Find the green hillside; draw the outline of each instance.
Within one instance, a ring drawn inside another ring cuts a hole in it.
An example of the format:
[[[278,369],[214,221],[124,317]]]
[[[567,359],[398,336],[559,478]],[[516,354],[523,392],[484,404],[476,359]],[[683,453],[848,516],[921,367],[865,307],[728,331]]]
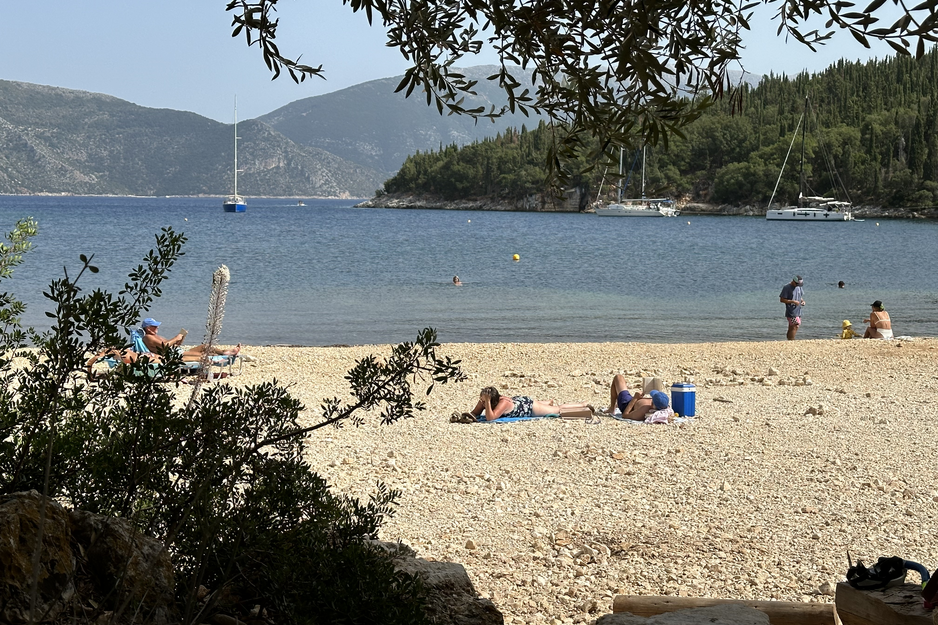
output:
[[[893,207],[938,206],[938,53],[934,49],[918,62],[905,56],[866,63],[841,62],[820,73],[793,77],[767,76],[755,87],[743,86],[742,110],[732,111],[730,101],[720,101],[686,129],[684,138],[674,137],[666,149],[662,146],[649,148],[646,175],[649,195],[664,193],[676,198],[739,205],[766,206],[804,110],[805,95],[811,99],[805,150],[805,172],[809,193],[844,196],[834,192],[841,182],[853,203]],[[549,129],[542,127],[521,133],[511,132],[460,149],[455,146],[410,156],[397,175],[386,182],[385,189],[391,193],[427,193],[452,198],[474,194],[510,198],[542,191]],[[800,152],[800,134],[779,185],[776,203],[797,201]],[[610,162],[575,180],[595,198],[606,173],[604,191],[609,193],[615,164]],[[632,186],[640,176],[639,163],[631,178]],[[626,157],[626,171],[633,161],[631,150]]]

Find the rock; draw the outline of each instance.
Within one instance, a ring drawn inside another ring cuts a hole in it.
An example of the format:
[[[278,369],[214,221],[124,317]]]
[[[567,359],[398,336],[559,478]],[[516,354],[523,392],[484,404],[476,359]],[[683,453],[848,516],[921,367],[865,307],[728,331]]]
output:
[[[465,544],[465,548],[468,550],[474,550],[478,549],[476,544],[472,539],[468,539]]]
[[[581,612],[586,613],[595,613],[598,609],[598,605],[596,601],[592,599],[587,599],[579,604],[578,608]]]
[[[835,590],[833,585],[828,582],[826,582],[820,586],[818,590],[819,594],[827,596],[835,596]]]
[[[767,374],[769,376],[778,376],[780,371],[776,368],[772,367],[770,367]]]
[[[0,497],[0,609],[0,622],[13,625],[30,622],[30,599],[33,567],[32,558],[38,538],[42,503],[42,496],[36,490]],[[67,511],[55,501],[46,501],[42,537],[42,550],[39,564],[38,593],[35,609],[35,622],[54,620],[75,592],[74,580],[75,560],[71,550],[71,530]]]
[[[636,616],[629,613],[620,613],[605,615],[596,620],[596,625],[697,625],[705,623],[709,625],[769,625],[770,621],[766,614],[758,610],[739,604],[730,603],[714,606],[681,610],[663,614],[647,617]]]
[[[429,590],[427,611],[431,621],[440,625],[504,625],[504,617],[490,600],[479,597],[465,569],[461,564],[446,562],[433,562],[414,557],[414,551],[405,546],[392,543],[376,543],[377,546],[388,551],[391,556],[396,569],[420,577]]]
[[[140,609],[140,613],[147,614],[147,622],[155,625],[171,622],[174,599],[174,572],[169,554],[160,541],[142,534],[127,519],[106,517],[79,510],[69,512],[74,541],[83,551],[92,575],[96,593],[110,600],[103,607],[117,608],[126,603]]]

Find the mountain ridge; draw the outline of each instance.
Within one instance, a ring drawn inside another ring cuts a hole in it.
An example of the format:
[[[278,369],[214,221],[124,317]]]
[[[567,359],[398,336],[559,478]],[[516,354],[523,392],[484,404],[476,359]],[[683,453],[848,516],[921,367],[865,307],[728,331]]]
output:
[[[146,107],[106,94],[0,79],[0,194],[164,195],[225,196],[231,192],[233,153],[233,127],[188,111]],[[296,100],[257,118],[239,122],[239,192],[248,197],[371,197],[400,167],[408,155],[454,144],[460,146],[494,136],[510,128],[535,127],[541,117],[510,114],[493,121],[441,114],[416,92],[409,99],[394,91],[402,77],[398,76],[369,81],[327,94]],[[483,65],[459,70],[476,81],[477,96],[466,97],[466,107],[498,108],[506,103],[505,93],[485,77],[497,73],[497,66]]]
[[[231,192],[233,154],[233,127],[190,112],[147,108],[104,94],[10,81],[0,81],[0,193],[61,193],[103,195],[225,195]],[[249,120],[239,123],[239,169],[239,191],[248,196],[361,197],[371,194],[386,178],[384,173],[343,159],[318,148],[298,145],[262,122]]]

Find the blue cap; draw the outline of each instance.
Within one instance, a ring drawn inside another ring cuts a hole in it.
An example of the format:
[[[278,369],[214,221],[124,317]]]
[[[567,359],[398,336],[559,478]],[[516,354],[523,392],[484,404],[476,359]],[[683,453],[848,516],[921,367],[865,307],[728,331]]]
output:
[[[654,408],[657,410],[661,410],[667,408],[669,405],[669,400],[668,396],[664,393],[657,390],[653,390],[650,394],[652,399]]]
[[[152,318],[145,318],[142,323],[142,327],[146,328],[147,327],[154,326],[158,326],[162,323]]]

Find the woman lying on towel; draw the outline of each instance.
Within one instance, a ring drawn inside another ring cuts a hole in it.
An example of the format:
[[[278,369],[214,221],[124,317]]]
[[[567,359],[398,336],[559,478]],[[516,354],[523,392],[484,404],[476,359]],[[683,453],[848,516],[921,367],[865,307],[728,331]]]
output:
[[[95,374],[93,367],[97,362],[106,358],[111,358],[124,364],[131,364],[136,362],[141,355],[131,349],[124,349],[110,348],[99,352],[91,357],[86,364],[87,372],[90,379],[95,380],[102,374]],[[146,354],[150,364],[159,363],[161,359],[158,354]]]
[[[484,411],[486,420],[491,421],[500,418],[521,418],[540,417],[553,414],[559,414],[561,410],[584,408],[593,409],[584,403],[576,403],[557,405],[550,401],[538,401],[526,396],[507,397],[501,396],[496,388],[490,386],[481,389],[479,401],[470,413],[477,418]]]

